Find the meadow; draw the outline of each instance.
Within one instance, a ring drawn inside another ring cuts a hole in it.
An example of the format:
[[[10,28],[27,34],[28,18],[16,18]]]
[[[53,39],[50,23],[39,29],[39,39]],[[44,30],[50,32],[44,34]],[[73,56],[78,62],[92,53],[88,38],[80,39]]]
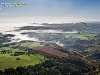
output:
[[[88,33],[90,34],[65,34],[65,37],[68,38],[74,38],[82,40],[93,40],[94,39],[95,40],[97,38],[94,38],[98,35],[96,34]]]
[[[0,50],[0,70],[3,70],[9,68],[15,68],[19,66],[25,66],[38,64],[43,62],[48,59],[44,56],[39,54],[28,54],[26,49],[26,52],[25,49],[26,45],[27,46],[32,48],[33,47],[44,46],[39,44],[41,43],[33,42],[31,43],[27,42],[25,43],[20,43],[20,45],[21,46],[17,47],[19,44],[11,45],[7,47],[1,47]],[[26,53],[21,55],[15,56],[14,55],[15,51],[16,52],[24,52]],[[20,48],[23,46],[25,46],[24,48]],[[16,59],[20,58],[19,59],[19,60]],[[13,48],[14,47],[16,48]]]
[[[45,57],[42,55],[36,54],[32,55],[34,54],[29,55],[25,55],[15,56],[9,56],[8,54],[2,55],[4,54],[0,54],[0,70],[3,70],[9,68],[15,68],[19,66],[24,66],[33,65],[41,63],[45,61]],[[17,60],[15,59],[20,58],[20,60]]]

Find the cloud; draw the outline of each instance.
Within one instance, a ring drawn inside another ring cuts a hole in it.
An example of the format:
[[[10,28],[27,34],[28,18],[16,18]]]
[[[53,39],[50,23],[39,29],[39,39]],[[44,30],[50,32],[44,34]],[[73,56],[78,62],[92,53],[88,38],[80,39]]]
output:
[[[0,13],[0,16],[8,16],[10,14],[6,13]]]
[[[71,17],[66,17],[68,16],[63,17],[59,16],[61,17],[55,16],[28,16],[26,17],[6,17],[1,19],[2,21],[0,22],[5,23],[9,23],[7,22],[12,23],[64,23],[75,22],[88,21],[98,21],[95,19],[89,18],[85,18]]]

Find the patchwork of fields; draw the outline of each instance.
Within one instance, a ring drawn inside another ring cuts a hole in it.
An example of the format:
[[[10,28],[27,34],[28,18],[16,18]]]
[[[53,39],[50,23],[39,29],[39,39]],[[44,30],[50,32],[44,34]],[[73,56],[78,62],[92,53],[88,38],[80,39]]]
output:
[[[44,62],[46,60],[48,59],[43,55],[37,54],[28,54],[26,49],[25,51],[25,47],[32,47],[32,45],[35,45],[33,47],[44,46],[39,44],[41,43],[39,43],[35,42],[30,44],[29,42],[27,43],[20,43],[20,47],[19,44],[12,45],[7,47],[1,47],[0,50],[0,70],[3,70],[9,68],[15,68],[19,66],[25,66],[38,64]],[[25,54],[17,55],[16,56],[13,54],[18,53],[22,53],[20,52],[25,52]],[[23,49],[21,48],[23,45]],[[16,59],[19,58],[19,60]],[[29,45],[31,46],[28,46]]]
[[[67,57],[68,55],[69,54],[59,51],[57,51],[57,48],[53,48],[52,46],[56,44],[49,44],[41,42],[30,42],[26,41],[28,42],[22,42],[14,44],[9,45],[4,47],[0,47],[0,70],[3,70],[7,68],[15,68],[19,66],[25,66],[38,64],[44,62],[45,60],[49,60],[50,59],[45,56],[49,55],[52,57],[53,56],[63,57]],[[65,34],[63,35],[67,38],[73,38],[85,40],[90,40],[94,39],[95,41],[97,34]],[[29,53],[28,54],[28,49],[32,49],[33,54]],[[25,53],[23,54],[15,55],[15,53]],[[33,52],[36,51],[36,54]],[[19,60],[16,59],[19,58]],[[2,37],[1,35],[0,37]]]

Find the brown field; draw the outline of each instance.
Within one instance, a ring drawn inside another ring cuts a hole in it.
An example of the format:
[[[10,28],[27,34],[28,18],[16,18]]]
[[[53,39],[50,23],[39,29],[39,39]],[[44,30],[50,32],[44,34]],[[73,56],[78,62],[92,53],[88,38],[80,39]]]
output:
[[[42,54],[48,57],[67,57],[68,55],[69,54],[59,51],[58,50],[56,47],[50,46],[42,46],[44,47],[40,47],[34,48],[28,51],[32,52],[30,53],[35,53]]]

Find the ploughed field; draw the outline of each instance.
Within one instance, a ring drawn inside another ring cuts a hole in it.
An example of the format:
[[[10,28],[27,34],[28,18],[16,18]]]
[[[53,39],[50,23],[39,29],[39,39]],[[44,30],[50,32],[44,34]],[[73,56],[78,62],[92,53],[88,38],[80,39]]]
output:
[[[45,46],[41,47],[38,47],[28,50],[32,53],[42,54],[48,57],[67,57],[68,55],[69,54],[59,51],[56,47],[52,46]]]
[[[15,68],[19,66],[26,66],[38,64],[47,61],[45,60],[49,60],[50,59],[45,56],[52,57],[66,57],[69,55],[66,53],[62,52],[57,49],[57,47],[56,47],[52,44],[48,44],[49,46],[46,45],[46,43],[32,42],[22,42],[18,43],[12,44],[5,46],[7,45],[0,47],[0,70],[2,70],[10,68]],[[32,51],[32,55],[29,51],[31,50],[28,51],[28,49],[32,49],[31,53]],[[36,53],[33,54],[33,52],[34,52]]]

